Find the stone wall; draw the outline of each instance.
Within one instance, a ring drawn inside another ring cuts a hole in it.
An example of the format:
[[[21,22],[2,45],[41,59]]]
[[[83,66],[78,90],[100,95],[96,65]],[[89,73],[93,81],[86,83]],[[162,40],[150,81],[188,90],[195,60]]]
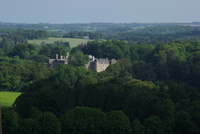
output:
[[[68,57],[66,56],[60,56],[60,58],[59,60],[57,53],[56,55],[56,59],[49,59],[49,67],[56,68],[57,65],[60,64],[68,64]]]
[[[101,72],[105,70],[106,70],[106,69],[110,64],[114,64],[118,61],[114,59],[112,59],[110,60],[106,58],[107,59],[102,58],[98,59],[93,57],[86,66],[87,70],[93,70],[91,71]]]
[[[84,66],[88,69],[86,70],[92,71],[101,72],[105,70],[106,70],[106,69],[110,64],[114,64],[118,61],[114,59],[112,59],[110,60],[106,58],[98,58],[100,59],[93,57],[95,56],[89,56],[90,60],[86,66]],[[58,56],[57,54],[55,59],[49,59],[49,67],[56,68],[57,65],[60,64],[68,64],[68,57],[66,56],[60,56],[60,60],[58,57]]]

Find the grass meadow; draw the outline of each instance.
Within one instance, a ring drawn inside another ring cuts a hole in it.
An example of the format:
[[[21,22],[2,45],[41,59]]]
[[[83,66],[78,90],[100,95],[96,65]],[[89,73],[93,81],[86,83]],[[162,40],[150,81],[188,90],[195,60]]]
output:
[[[69,42],[71,48],[78,46],[78,45],[83,43],[84,44],[88,42],[88,41],[92,41],[89,39],[83,39],[69,38],[53,38],[51,37],[47,39],[42,39],[28,40],[28,43],[40,45],[43,43],[55,43],[53,42],[58,41]]]
[[[0,100],[1,106],[6,107],[11,107],[14,102],[19,95],[22,93],[19,92],[0,92]]]

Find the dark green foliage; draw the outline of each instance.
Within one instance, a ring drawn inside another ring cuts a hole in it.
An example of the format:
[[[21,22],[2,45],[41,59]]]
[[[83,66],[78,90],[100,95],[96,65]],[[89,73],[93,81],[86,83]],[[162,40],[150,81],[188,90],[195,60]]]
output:
[[[44,55],[48,57],[46,60],[48,60],[48,58],[55,58],[55,55],[58,54],[60,56],[66,56],[67,54],[70,50],[70,44],[67,42],[60,41],[56,41],[52,44],[46,44],[42,45],[40,49],[39,50],[39,55]]]
[[[75,98],[74,93],[77,91],[72,88],[78,82],[79,78],[84,77],[86,74],[86,69],[84,68],[75,68],[72,66],[67,66],[61,65],[56,68],[55,72],[51,77],[49,80],[41,80],[36,83],[31,85],[26,91],[26,92],[17,98],[16,102],[15,103],[17,109],[21,116],[21,117],[26,118],[28,117],[32,107],[38,108],[41,112],[50,111],[54,113],[58,116],[60,116],[67,110],[65,109],[70,109],[76,105],[78,104],[73,104]],[[39,99],[34,99],[34,98],[38,98]]]
[[[38,119],[38,117],[42,114],[44,114],[35,107],[32,107],[29,114],[29,118],[27,119],[31,118],[34,119]]]
[[[30,59],[37,55],[36,46],[37,45],[29,44],[19,44],[15,45],[12,53],[8,55],[13,56],[18,56],[22,59]]]
[[[102,58],[117,59],[128,58],[130,53],[129,50],[128,46],[127,45],[124,41],[119,41],[114,40],[110,41],[105,41],[101,42],[97,41],[88,42],[88,44],[82,48],[82,50],[85,54],[92,55],[98,58]]]
[[[44,111],[48,110],[55,113],[57,115],[59,115],[67,109],[70,109],[76,106],[82,105],[92,107],[97,107],[102,109],[105,111],[117,110],[118,109],[122,110],[130,116],[128,117],[132,119],[135,117],[142,119],[149,115],[146,113],[145,115],[146,108],[149,108],[149,114],[156,114],[157,109],[150,109],[152,107],[159,105],[159,101],[154,101],[156,100],[150,99],[158,93],[154,84],[150,82],[144,82],[137,80],[132,80],[131,78],[125,77],[120,79],[114,78],[116,79],[111,79],[106,83],[100,82],[98,85],[95,78],[87,77],[85,78],[90,78],[90,81],[95,81],[92,83],[82,83],[82,80],[78,80],[85,75],[84,73],[79,76],[80,77],[74,76],[73,68],[67,71],[71,71],[72,75],[68,72],[63,71],[59,69],[60,71],[51,78],[53,80],[49,81],[45,80],[38,82],[30,87],[25,94],[21,95],[15,102],[16,107],[21,116],[28,117],[27,113],[30,113],[31,107],[37,107],[39,110]],[[77,83],[77,88],[74,89],[69,87],[75,85],[72,83]],[[76,81],[68,81],[67,77],[71,77],[71,79]],[[33,98],[41,98],[36,100]],[[134,100],[136,101],[129,101]],[[140,105],[137,104],[140,103]]]
[[[154,69],[151,63],[147,63],[143,61],[140,61],[136,62],[136,61],[132,63],[131,73],[132,77],[137,78],[135,79],[147,80],[151,81],[155,79],[154,76],[155,78],[155,73],[153,71]]]
[[[24,91],[25,88],[34,82],[42,79],[49,78],[49,77],[51,73],[50,71],[51,69],[46,67],[45,65],[37,64],[29,63],[22,64],[27,61],[19,59],[19,57],[15,56],[17,57],[9,58],[0,58],[3,62],[0,62],[3,64],[0,64],[0,90],[3,91]]]
[[[89,62],[89,58],[86,54],[85,56],[84,53],[82,51],[78,50],[74,51],[73,53],[73,50],[70,54],[69,59],[69,64],[75,66],[75,67],[84,66]]]
[[[53,47],[54,47],[51,53],[51,55],[55,56],[57,54],[61,56],[62,54],[62,56],[66,56],[67,54],[70,50],[70,46],[68,42],[56,41],[58,42],[54,42]]]
[[[40,55],[44,55],[50,57],[51,57],[52,50],[50,49],[53,49],[49,47],[51,46],[45,45],[43,46],[42,46],[39,52]],[[53,56],[55,56],[54,54]],[[57,54],[57,53],[56,52],[56,54]]]
[[[7,53],[8,52],[14,47],[14,41],[11,39],[7,37],[3,37],[1,43],[0,44],[0,48],[4,49]]]
[[[119,77],[130,76],[131,74],[130,75],[132,64],[131,60],[127,58],[125,58],[120,60],[116,63],[115,64],[111,64],[105,71],[100,73],[100,75],[101,77],[110,76],[114,77],[117,76]]]
[[[39,133],[41,129],[41,127],[39,123],[36,119],[28,118],[29,119],[25,119],[21,121],[19,129],[19,134],[39,134]]]
[[[135,120],[131,122],[132,134],[144,134],[144,127],[137,118],[136,120]]]
[[[188,134],[195,134],[199,133],[199,128],[197,124],[191,120],[191,115],[185,111],[181,111],[177,113],[176,121],[175,126],[175,132],[179,133]]]
[[[145,134],[163,134],[163,125],[161,119],[157,116],[151,116],[146,119],[144,121]]]
[[[173,133],[174,123],[175,125],[174,112],[174,104],[172,100],[168,99],[167,99],[165,100],[164,101],[162,106],[163,110],[162,112],[163,114],[163,123],[164,133],[168,134],[172,134]]]
[[[66,112],[62,118],[61,122],[62,124],[62,134],[69,134],[67,133],[74,134],[102,134],[107,133],[107,129],[106,114],[100,110],[95,108],[80,107],[76,107],[76,108]]]
[[[44,80],[39,82],[38,83],[33,85],[27,90],[25,94],[23,94],[17,98],[17,99],[14,105],[16,106],[16,109],[22,118],[27,118],[33,116],[31,115],[32,107],[36,107],[39,110],[43,112],[48,111],[53,112],[58,114],[60,112],[58,109],[58,105],[55,97],[54,96],[57,91],[51,90],[51,86],[54,87],[56,86],[54,84],[50,84],[50,82]],[[41,86],[44,84],[45,84],[45,86]],[[37,98],[38,99],[33,99],[33,98]]]
[[[194,124],[198,124],[199,120],[198,107],[198,99],[199,94],[194,88],[181,85],[172,82],[167,85],[160,85],[160,87],[155,86],[152,82],[133,79],[129,76],[127,76],[120,78],[114,78],[110,77],[99,79],[98,81],[94,78],[92,74],[88,75],[85,71],[80,68],[75,68],[68,66],[61,66],[57,68],[57,72],[51,77],[50,81],[46,81],[48,80],[38,82],[33,86],[26,91],[29,91],[19,97],[15,103],[18,111],[21,117],[25,118],[32,117],[32,114],[26,114],[28,113],[32,113],[32,107],[37,107],[41,111],[51,111],[60,118],[66,110],[69,110],[77,106],[81,106],[94,107],[99,108],[106,112],[114,110],[122,110],[127,116],[131,121],[138,119],[142,122],[144,120],[149,120],[154,122],[161,121],[161,124],[159,124],[158,133],[172,133],[176,128],[176,131],[180,131],[180,127],[177,125],[174,126],[174,123],[178,121],[178,118],[174,118],[174,114],[181,110],[187,110],[195,115],[190,117],[190,121]],[[150,129],[146,122],[147,131],[156,131],[156,126]],[[142,131],[142,125],[138,129],[134,127],[135,131]],[[152,116],[156,116],[155,119],[147,119]],[[171,98],[169,99],[163,99],[165,98]],[[193,102],[190,105],[189,102]],[[156,117],[160,117],[159,120]]]
[[[113,111],[106,113],[108,122],[108,133],[111,134],[131,134],[131,129],[129,120],[126,116],[122,111]]]
[[[38,117],[38,125],[40,126],[40,130],[39,134],[60,134],[61,132],[61,128],[60,123],[56,116],[52,113],[48,112],[46,112],[42,114]]]
[[[2,133],[9,134],[17,134],[18,132],[20,119],[17,112],[11,109],[11,110],[7,108],[2,108]]]

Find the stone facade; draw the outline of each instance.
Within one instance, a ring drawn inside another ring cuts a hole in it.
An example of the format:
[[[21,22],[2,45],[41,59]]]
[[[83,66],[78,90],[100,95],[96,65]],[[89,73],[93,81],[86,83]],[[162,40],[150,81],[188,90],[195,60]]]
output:
[[[87,70],[93,70],[91,71],[101,72],[105,70],[106,70],[106,69],[110,64],[114,64],[118,61],[114,59],[112,59],[110,60],[106,58],[100,58],[98,59],[93,57],[95,56],[90,56],[90,60],[88,64],[86,66]]]
[[[58,54],[56,54],[56,59],[49,59],[49,67],[56,68],[57,65],[60,64],[68,64],[68,57],[66,56],[60,56],[60,60],[58,57]]]

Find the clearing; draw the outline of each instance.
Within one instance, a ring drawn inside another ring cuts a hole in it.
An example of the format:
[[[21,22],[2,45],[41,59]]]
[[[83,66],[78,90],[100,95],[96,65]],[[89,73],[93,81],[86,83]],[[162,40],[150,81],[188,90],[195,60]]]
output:
[[[11,107],[16,99],[21,93],[19,92],[4,92],[0,91],[0,100],[1,106],[6,107]]]

